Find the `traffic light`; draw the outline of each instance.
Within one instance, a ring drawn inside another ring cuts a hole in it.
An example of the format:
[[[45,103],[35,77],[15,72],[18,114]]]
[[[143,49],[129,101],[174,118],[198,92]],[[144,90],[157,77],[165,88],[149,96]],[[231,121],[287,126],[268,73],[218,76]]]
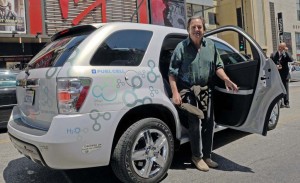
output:
[[[239,51],[245,51],[245,49],[244,40],[240,40],[239,43]]]

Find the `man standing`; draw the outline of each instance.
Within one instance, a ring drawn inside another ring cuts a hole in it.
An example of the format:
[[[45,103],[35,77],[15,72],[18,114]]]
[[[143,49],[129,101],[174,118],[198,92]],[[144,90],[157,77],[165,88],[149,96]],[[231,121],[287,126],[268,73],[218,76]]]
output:
[[[281,79],[285,87],[287,93],[284,97],[283,100],[283,104],[281,104],[281,108],[283,107],[290,108],[289,103],[289,84],[288,86],[289,80],[289,69],[288,62],[293,62],[293,60],[291,56],[288,52],[284,51],[286,50],[286,44],[283,42],[278,45],[278,50],[274,53],[272,53],[270,57],[274,62],[276,64],[281,77]]]
[[[205,30],[205,20],[200,16],[194,16],[189,19],[187,28],[189,35],[189,37],[177,45],[172,56],[169,71],[169,80],[172,92],[172,99],[175,105],[179,106],[186,102],[194,106],[198,106],[196,101],[198,96],[195,96],[196,91],[192,91],[199,86],[204,89],[206,85],[211,89],[212,79],[215,74],[225,82],[226,89],[229,90],[238,91],[237,85],[231,81],[224,71],[224,66],[212,40],[203,37]],[[187,112],[188,119],[190,140],[192,155],[192,161],[200,171],[208,171],[209,167],[214,168],[218,167],[218,164],[211,159],[212,144],[213,136],[214,121],[212,112],[211,97],[209,97],[207,102],[204,102],[203,110],[205,118],[199,121],[199,117],[193,113]],[[211,93],[210,90],[207,92]]]

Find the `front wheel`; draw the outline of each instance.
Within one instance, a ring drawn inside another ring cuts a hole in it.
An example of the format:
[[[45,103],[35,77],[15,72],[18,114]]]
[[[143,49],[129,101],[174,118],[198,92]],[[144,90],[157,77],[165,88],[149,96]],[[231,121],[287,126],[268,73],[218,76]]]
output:
[[[280,111],[280,108],[279,103],[281,102],[277,102],[274,106],[271,112],[268,125],[268,130],[272,130],[275,129],[278,123]]]
[[[174,143],[173,136],[170,130],[166,124],[160,120],[155,118],[147,118],[139,121],[130,126],[123,134],[119,140],[114,150],[111,161],[111,165],[114,172],[117,177],[123,182],[147,182],[147,183],[160,181],[166,174],[171,164],[173,158],[174,150]]]

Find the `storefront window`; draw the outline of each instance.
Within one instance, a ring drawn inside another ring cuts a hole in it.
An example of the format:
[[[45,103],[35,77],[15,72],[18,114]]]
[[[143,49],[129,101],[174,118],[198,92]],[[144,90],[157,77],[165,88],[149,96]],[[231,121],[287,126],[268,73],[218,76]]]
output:
[[[300,0],[298,0],[296,1],[297,13],[297,20],[300,21]]]
[[[203,13],[203,6],[197,5],[193,5],[192,7],[193,13],[194,15],[198,14],[196,15],[203,15],[201,16],[205,15]]]
[[[291,32],[284,32],[283,35],[283,39],[286,44],[286,45],[288,48],[288,52],[292,55],[293,55],[292,44],[292,36]]]
[[[192,15],[193,17],[192,5],[193,4],[186,4],[187,17],[190,18]]]
[[[208,21],[210,25],[216,25],[216,14],[212,12],[208,12]]]
[[[194,15],[202,15],[200,16],[204,17],[203,6],[199,5],[198,5],[187,3],[186,5],[187,13],[187,17],[189,18],[193,16]]]
[[[299,61],[300,59],[300,33],[299,32],[295,32],[296,47],[296,51],[297,61]]]
[[[214,8],[211,6],[206,6],[197,4],[187,3],[186,4],[187,18],[189,18],[195,15],[200,16],[202,16],[205,20],[206,24],[206,28],[209,30],[216,28],[217,20],[216,21],[216,16]]]

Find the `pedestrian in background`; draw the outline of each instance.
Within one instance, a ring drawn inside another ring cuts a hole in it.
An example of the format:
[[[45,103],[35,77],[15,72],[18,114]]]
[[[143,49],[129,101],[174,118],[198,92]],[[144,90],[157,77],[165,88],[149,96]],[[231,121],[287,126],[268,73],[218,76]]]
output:
[[[286,43],[283,42],[278,45],[278,49],[276,52],[272,53],[270,57],[274,62],[277,66],[277,68],[279,72],[283,83],[287,93],[286,94],[283,98],[283,102],[280,107],[283,108],[283,107],[290,108],[289,101],[289,75],[290,77],[288,62],[293,62],[293,58],[291,56],[287,51]]]
[[[211,159],[212,146],[213,142],[213,131],[214,125],[213,112],[213,108],[211,104],[212,86],[213,78],[215,74],[224,81],[227,90],[237,91],[238,89],[237,85],[231,81],[224,71],[224,65],[212,40],[203,37],[205,30],[205,20],[200,16],[193,16],[188,21],[187,29],[189,34],[189,37],[178,44],[172,55],[169,70],[169,80],[172,92],[172,100],[175,105],[182,107],[183,104],[189,104],[188,109],[184,111],[187,115],[189,128],[189,132],[192,155],[192,161],[200,171],[208,171],[210,166],[212,168],[217,168],[218,164]],[[201,121],[202,116],[201,112],[196,112],[190,106],[200,107],[204,115]],[[200,103],[199,100],[199,94],[200,96]]]

